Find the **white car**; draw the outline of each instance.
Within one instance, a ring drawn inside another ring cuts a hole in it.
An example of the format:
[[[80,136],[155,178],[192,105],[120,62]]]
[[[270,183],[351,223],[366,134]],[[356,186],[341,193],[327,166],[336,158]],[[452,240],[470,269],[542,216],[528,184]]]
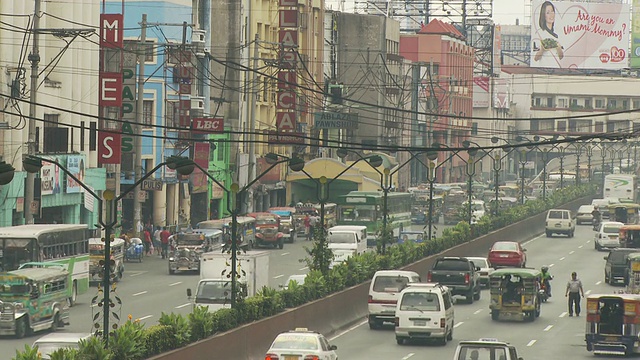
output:
[[[62,348],[79,349],[79,342],[82,340],[87,340],[93,335],[89,333],[73,333],[55,332],[46,335],[38,339],[34,342],[33,347],[38,347],[38,351],[41,355],[43,359],[47,360],[50,359],[50,354],[57,350]]]
[[[596,250],[601,250],[606,248],[611,249],[615,248],[620,247],[619,230],[624,224],[620,222],[615,222],[607,221],[601,223],[599,227],[597,232],[595,233],[594,246]]]
[[[478,280],[479,286],[489,287],[489,277],[495,269],[491,267],[489,263],[487,258],[483,257],[466,257],[468,260],[473,262],[475,267],[479,267],[480,268]]]
[[[280,286],[286,290],[288,289],[289,285],[292,281],[298,284],[299,285],[303,285],[305,281],[305,279],[307,275],[305,274],[301,274],[299,275],[290,275],[284,284]]]
[[[305,328],[297,328],[294,330],[282,333],[277,336],[270,347],[265,356],[265,360],[285,360],[292,359],[299,360],[306,359],[329,360],[337,360],[338,358],[336,351],[337,346],[329,344],[328,340],[321,334],[316,332],[310,331]]]

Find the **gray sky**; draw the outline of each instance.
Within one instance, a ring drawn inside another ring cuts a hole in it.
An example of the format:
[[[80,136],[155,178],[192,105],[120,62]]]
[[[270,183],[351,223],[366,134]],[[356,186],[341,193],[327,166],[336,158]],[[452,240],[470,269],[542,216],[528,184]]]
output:
[[[520,18],[520,24],[528,24],[530,23],[529,19],[525,19],[525,11],[530,14],[530,9],[525,9],[525,1],[530,5],[530,0],[493,0],[493,4],[494,22],[498,24],[505,24],[503,25],[515,24],[515,18]],[[331,9],[338,10],[340,0],[325,0],[327,9]],[[345,0],[344,3],[346,12],[351,12],[354,5],[354,0]]]

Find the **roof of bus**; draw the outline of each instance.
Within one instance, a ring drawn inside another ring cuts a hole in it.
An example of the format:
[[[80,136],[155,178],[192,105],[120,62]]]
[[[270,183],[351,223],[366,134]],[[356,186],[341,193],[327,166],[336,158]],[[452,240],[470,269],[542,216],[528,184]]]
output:
[[[0,273],[0,278],[7,277],[15,276],[30,279],[37,281],[44,280],[57,276],[67,275],[69,273],[62,267],[45,267],[41,268],[26,268],[3,273]]]
[[[22,225],[0,228],[0,237],[29,238],[46,233],[67,230],[85,230],[89,227],[85,224],[31,224],[27,225]]]

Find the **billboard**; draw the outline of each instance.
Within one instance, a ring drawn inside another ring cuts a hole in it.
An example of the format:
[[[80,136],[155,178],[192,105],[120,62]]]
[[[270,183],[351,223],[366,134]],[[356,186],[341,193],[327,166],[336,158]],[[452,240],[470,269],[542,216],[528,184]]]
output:
[[[473,79],[473,108],[485,108],[489,107],[490,103],[490,96],[489,89],[490,78],[485,76],[475,76]]]
[[[531,57],[530,66],[541,68],[586,69],[619,69],[628,67],[629,24],[630,10],[628,4],[562,1],[554,1],[532,0],[531,40]]]
[[[44,161],[42,163],[42,167],[40,171],[41,185],[41,195],[53,195],[61,193],[61,170],[56,164]]]
[[[630,68],[640,68],[640,0],[632,0],[632,12],[631,41]]]
[[[67,158],[67,162],[66,166],[68,171],[72,174],[79,180],[84,183],[85,167],[85,162],[84,155],[69,155]],[[66,193],[78,193],[83,191],[79,183],[69,176],[65,176],[67,177],[66,186]]]

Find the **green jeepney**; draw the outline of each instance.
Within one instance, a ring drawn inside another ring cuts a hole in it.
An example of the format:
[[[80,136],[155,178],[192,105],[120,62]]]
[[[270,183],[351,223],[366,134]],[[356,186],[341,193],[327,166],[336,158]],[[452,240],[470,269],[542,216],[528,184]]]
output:
[[[541,272],[535,269],[521,268],[503,268],[493,272],[489,278],[491,299],[490,306],[492,320],[521,320],[534,321],[540,314],[540,307],[541,301],[539,296],[539,292],[541,283]]]
[[[17,338],[21,338],[33,332],[48,329],[55,330],[59,327],[69,324],[69,307],[68,303],[69,281],[69,272],[62,266],[39,267],[25,268],[13,271],[0,273],[0,335],[13,335]]]

